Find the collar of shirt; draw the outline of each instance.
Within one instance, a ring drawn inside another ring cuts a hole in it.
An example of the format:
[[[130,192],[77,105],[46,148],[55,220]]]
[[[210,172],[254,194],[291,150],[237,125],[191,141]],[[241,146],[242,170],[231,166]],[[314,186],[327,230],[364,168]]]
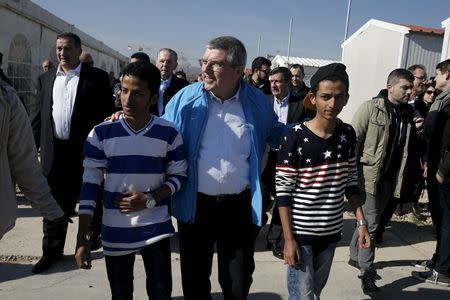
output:
[[[56,72],[56,76],[68,76],[66,75],[80,76],[81,66],[81,62],[75,69],[71,70],[68,71],[67,74],[63,71],[60,65],[59,64]]]
[[[280,100],[278,99],[274,96],[274,98],[275,102],[276,102],[281,105],[285,104],[289,98],[290,97],[290,93],[288,93],[286,97]]]
[[[241,88],[239,84],[239,87],[237,91],[233,96],[228,99],[222,101],[221,99],[214,95],[215,94],[211,91],[209,91],[210,97],[210,99],[222,104],[226,103],[230,103],[232,101],[239,101],[239,96],[240,90]]]
[[[173,75],[171,75],[168,79],[164,80],[161,80],[161,86],[165,87],[164,88],[164,89],[168,87],[170,85]]]

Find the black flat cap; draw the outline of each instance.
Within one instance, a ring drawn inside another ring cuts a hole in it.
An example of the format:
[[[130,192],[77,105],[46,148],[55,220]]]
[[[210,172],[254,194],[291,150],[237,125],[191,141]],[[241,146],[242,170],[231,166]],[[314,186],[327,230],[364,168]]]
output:
[[[316,91],[318,86],[321,81],[329,79],[337,79],[341,80],[345,83],[347,94],[349,87],[349,80],[345,65],[341,63],[333,63],[319,68],[314,75],[310,78],[311,89]]]

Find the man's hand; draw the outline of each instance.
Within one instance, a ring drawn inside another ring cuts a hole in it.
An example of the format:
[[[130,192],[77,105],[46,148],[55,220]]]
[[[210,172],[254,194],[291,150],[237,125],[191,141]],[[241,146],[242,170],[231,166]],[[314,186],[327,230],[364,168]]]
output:
[[[444,176],[443,178],[440,174],[439,176],[439,173],[436,173],[436,178],[439,183],[443,183],[444,181]]]
[[[78,268],[83,269],[91,269],[92,265],[91,263],[90,248],[88,244],[87,244],[79,246],[79,244],[76,249],[75,258]]]
[[[134,192],[131,191],[123,193],[123,196],[125,197],[117,199],[115,202],[116,207],[119,208],[122,213],[127,213],[141,210],[146,209],[147,196],[144,193],[140,192]]]
[[[423,127],[424,119],[425,118],[419,117],[415,117],[413,120],[415,124],[416,129],[421,128],[422,125]]]
[[[284,258],[285,264],[287,264],[290,266],[294,267],[299,265],[301,261],[301,259],[299,250],[297,242],[293,239],[291,240],[285,240],[284,251]]]
[[[360,225],[358,228],[358,241],[359,247],[366,249],[371,247],[372,241],[366,225]]]
[[[105,121],[107,121],[111,120],[113,122],[117,121],[119,118],[123,113],[123,111],[118,111],[116,112],[110,116],[105,118]]]

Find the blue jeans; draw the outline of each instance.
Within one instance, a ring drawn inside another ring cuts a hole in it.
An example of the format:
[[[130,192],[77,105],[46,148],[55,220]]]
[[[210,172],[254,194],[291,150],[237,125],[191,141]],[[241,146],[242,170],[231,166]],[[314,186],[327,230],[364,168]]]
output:
[[[156,300],[154,299],[163,300],[171,299],[172,286],[171,269],[170,239],[166,238],[160,241],[143,248],[140,252],[143,259],[146,276],[146,288],[149,299]],[[135,253],[119,256],[105,256],[106,267],[113,300],[124,300],[133,299],[133,281],[134,277],[133,273],[135,257]]]
[[[442,211],[441,232],[440,257],[436,265],[435,269],[437,272],[446,276],[450,276],[450,182],[446,181],[439,185],[440,193],[440,203]]]
[[[316,300],[320,299],[320,294],[328,279],[337,243],[330,244],[319,252],[314,250],[311,245],[299,245],[300,259],[300,265],[298,271],[296,268],[289,266],[287,273],[287,283],[289,295],[289,300]]]

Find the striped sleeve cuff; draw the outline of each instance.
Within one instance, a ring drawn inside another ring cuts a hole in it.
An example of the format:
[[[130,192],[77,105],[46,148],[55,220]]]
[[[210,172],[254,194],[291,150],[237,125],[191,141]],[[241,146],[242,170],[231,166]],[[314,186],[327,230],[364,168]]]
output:
[[[165,183],[171,190],[172,194],[180,190],[182,185],[186,179],[186,177],[184,176],[177,175],[173,175],[168,178],[167,179]]]

